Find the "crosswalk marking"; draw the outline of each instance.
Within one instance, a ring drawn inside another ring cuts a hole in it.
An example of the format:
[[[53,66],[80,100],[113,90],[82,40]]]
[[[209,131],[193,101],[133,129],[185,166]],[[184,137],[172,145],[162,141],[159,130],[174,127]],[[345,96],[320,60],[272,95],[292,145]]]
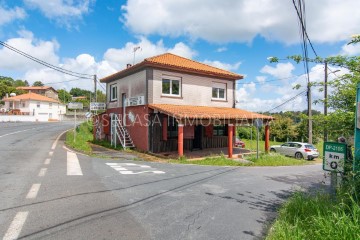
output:
[[[111,167],[115,170],[119,172],[121,174],[128,175],[147,174],[145,173],[152,174],[162,174],[166,173],[164,171],[160,171],[147,165],[143,165],[131,163],[106,163],[107,165]]]

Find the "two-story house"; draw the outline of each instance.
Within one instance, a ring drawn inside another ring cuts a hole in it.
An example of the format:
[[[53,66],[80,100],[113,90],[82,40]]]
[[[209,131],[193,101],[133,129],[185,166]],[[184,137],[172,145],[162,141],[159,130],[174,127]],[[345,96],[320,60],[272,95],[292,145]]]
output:
[[[57,100],[59,99],[58,97],[58,93],[53,87],[47,86],[24,86],[22,87],[18,87],[15,89],[23,90],[29,93],[33,93],[41,95]]]
[[[163,152],[178,151],[179,156],[183,156],[184,150],[227,147],[231,157],[235,131],[234,126],[252,124],[253,119],[263,119],[265,123],[271,121],[272,117],[246,111],[235,108],[236,80],[242,79],[243,76],[188,59],[170,53],[166,53],[161,55],[149,58],[133,66],[128,65],[126,69],[101,79],[101,82],[106,83],[107,95],[107,109],[106,113],[96,118],[96,122],[101,122],[103,127],[97,129],[96,137],[110,139],[111,131],[116,129],[108,126],[110,121],[106,114],[114,113],[120,116],[121,125],[126,128],[136,148],[145,151],[156,153]],[[269,127],[266,123],[267,140],[269,137]]]

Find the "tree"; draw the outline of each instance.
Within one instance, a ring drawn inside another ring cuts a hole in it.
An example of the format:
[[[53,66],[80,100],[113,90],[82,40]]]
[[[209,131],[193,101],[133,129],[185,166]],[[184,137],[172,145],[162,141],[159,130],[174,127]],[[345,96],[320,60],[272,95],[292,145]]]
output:
[[[283,115],[274,115],[276,121],[272,121],[270,126],[271,132],[270,130],[271,138],[275,137],[277,141],[284,141],[291,140],[295,140],[298,134],[291,118],[282,116]]]
[[[44,84],[40,81],[35,81],[32,86],[44,86]]]
[[[63,89],[59,89],[61,90],[58,90],[58,94],[59,100],[63,103],[67,103],[71,101],[72,97],[70,93]]]

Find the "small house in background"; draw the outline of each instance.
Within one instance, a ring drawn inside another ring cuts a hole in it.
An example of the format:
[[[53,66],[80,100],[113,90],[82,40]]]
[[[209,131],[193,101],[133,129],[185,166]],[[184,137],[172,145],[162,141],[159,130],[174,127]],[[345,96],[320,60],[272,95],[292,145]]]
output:
[[[157,56],[148,58],[141,62],[132,66],[128,66],[123,70],[102,79],[101,82],[106,83],[107,99],[107,109],[104,114],[96,116],[94,133],[96,138],[109,139],[119,138],[122,145],[128,144],[141,150],[156,153],[177,151],[179,156],[183,155],[185,151],[191,151],[197,149],[228,147],[229,156],[232,157],[232,148],[234,144],[235,126],[250,125],[254,119],[262,119],[265,126],[266,138],[266,147],[269,147],[269,123],[273,118],[271,117],[235,108],[236,80],[242,79],[243,76],[169,53]]]
[[[57,100],[59,99],[58,97],[58,93],[53,87],[47,86],[26,86],[22,87],[18,87],[15,89],[22,90],[23,90],[29,93],[33,93],[41,95]]]
[[[23,121],[58,121],[62,120],[63,116],[66,112],[66,105],[62,104],[58,100],[34,93],[30,92],[30,93],[23,94],[16,96],[9,97],[2,100],[5,104],[4,107],[7,111],[7,116],[15,115],[18,116],[29,116],[25,118],[18,117],[16,121],[21,121],[23,118]],[[4,118],[6,116],[0,116]]]

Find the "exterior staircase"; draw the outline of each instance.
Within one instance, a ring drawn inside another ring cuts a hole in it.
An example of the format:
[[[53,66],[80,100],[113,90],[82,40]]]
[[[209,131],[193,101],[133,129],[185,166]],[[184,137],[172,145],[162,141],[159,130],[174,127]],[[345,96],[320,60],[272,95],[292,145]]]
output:
[[[111,114],[111,145],[115,147],[116,149],[117,143],[120,143],[121,145],[124,149],[129,148],[134,148],[135,146],[126,128],[123,126],[121,117],[120,119],[117,114]]]

